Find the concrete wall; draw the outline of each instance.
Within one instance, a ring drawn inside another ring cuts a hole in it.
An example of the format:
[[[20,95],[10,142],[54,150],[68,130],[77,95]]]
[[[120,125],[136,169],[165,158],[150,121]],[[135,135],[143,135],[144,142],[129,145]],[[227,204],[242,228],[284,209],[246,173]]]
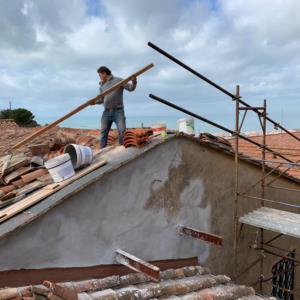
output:
[[[233,157],[219,151],[180,136],[157,147],[116,170],[51,210],[32,223],[0,241],[0,270],[18,269],[87,266],[113,263],[114,250],[120,248],[148,261],[162,259],[181,258],[198,256],[200,264],[210,267],[213,272],[234,275],[233,252],[233,208],[235,179]],[[256,229],[246,225],[241,234],[239,249],[239,273],[258,257],[259,252],[248,248],[256,238]],[[218,247],[196,240],[178,235],[176,225],[182,224],[224,236],[224,247]],[[242,161],[240,168],[240,191],[244,190],[261,177],[261,169]],[[297,201],[297,193],[269,189],[266,196],[271,199]],[[240,201],[239,215],[259,207],[260,203],[254,200],[244,199]],[[251,284],[256,281],[259,275],[259,265],[256,265],[252,270],[239,278],[240,282]],[[289,238],[276,243],[291,249],[297,246],[295,239]],[[264,267],[264,272],[267,277],[273,264],[278,258],[267,258]],[[297,184],[285,179],[278,179],[277,184],[283,186],[297,188]],[[260,188],[258,187],[252,191],[252,195],[260,195]],[[267,233],[266,238],[275,234]]]

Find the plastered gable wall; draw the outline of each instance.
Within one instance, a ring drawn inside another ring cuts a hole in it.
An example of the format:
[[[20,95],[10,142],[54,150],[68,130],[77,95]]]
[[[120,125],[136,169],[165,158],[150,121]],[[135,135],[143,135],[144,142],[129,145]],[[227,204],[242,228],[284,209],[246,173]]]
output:
[[[200,264],[210,267],[213,273],[223,273],[233,277],[233,210],[235,175],[234,160],[232,156],[180,136],[163,144],[146,153],[103,178],[51,210],[45,215],[0,242],[0,262],[1,270],[12,269],[86,266],[112,263],[115,249],[120,248],[148,261],[162,259],[181,258],[198,256]],[[255,239],[257,230],[246,225],[241,233],[239,248],[239,273],[258,258],[259,253],[249,248]],[[176,227],[178,223],[223,236],[223,247],[219,247],[186,237],[178,236]],[[261,169],[246,162],[240,162],[240,191],[245,190],[261,177]],[[276,200],[288,199],[295,204],[298,200],[297,193],[292,196],[290,192],[267,189],[266,197]],[[253,284],[259,276],[259,264],[239,278],[242,283]],[[258,201],[245,199],[240,201],[239,214],[248,212],[261,205]],[[294,188],[299,185],[285,179],[280,179],[277,183],[283,186]],[[273,264],[277,259],[273,257],[266,261],[264,268],[267,275]],[[293,249],[298,242],[288,239],[281,242]],[[250,192],[254,195],[260,195],[260,187],[258,186]],[[272,237],[275,233],[266,233],[266,237]]]
[[[0,242],[0,262],[1,270],[10,269],[63,267],[86,266],[112,263],[115,249],[121,248],[146,260],[199,256],[206,262],[209,252],[209,245],[184,237],[179,236],[177,232],[177,224],[186,224],[186,219],[189,218],[188,225],[201,228],[209,232],[209,227],[211,208],[209,203],[202,205],[204,187],[201,178],[187,178],[179,172],[183,162],[180,144],[175,140],[156,148],[103,178],[51,210],[46,214]]]

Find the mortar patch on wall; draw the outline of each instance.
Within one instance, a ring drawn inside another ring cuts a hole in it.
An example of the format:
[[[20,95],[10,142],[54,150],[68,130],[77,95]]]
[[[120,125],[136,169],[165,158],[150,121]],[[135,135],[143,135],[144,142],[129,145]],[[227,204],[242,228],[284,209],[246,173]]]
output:
[[[161,210],[164,210],[168,224],[177,217],[183,205],[181,198],[181,195],[190,184],[196,175],[188,163],[183,162],[176,166],[170,166],[167,180],[160,182],[154,180],[150,188],[150,195],[146,201],[144,207],[147,210],[151,210],[157,212]],[[203,199],[198,199],[198,202],[195,207],[201,203]]]

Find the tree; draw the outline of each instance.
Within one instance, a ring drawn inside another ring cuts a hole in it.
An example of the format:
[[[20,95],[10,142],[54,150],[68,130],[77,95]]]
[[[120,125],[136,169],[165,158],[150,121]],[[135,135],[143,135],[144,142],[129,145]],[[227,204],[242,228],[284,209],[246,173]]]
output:
[[[39,126],[38,123],[34,120],[35,116],[30,111],[23,108],[20,108],[11,110],[10,109],[2,110],[0,112],[0,118],[3,119],[13,119],[19,126],[28,127],[32,127]]]

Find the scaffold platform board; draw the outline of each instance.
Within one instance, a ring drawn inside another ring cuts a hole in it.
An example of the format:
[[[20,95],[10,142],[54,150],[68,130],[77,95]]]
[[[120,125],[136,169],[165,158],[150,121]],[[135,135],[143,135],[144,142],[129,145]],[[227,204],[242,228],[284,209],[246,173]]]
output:
[[[300,238],[300,214],[284,211],[267,207],[262,207],[255,210],[239,218],[240,223],[249,225],[279,233],[298,238]]]

